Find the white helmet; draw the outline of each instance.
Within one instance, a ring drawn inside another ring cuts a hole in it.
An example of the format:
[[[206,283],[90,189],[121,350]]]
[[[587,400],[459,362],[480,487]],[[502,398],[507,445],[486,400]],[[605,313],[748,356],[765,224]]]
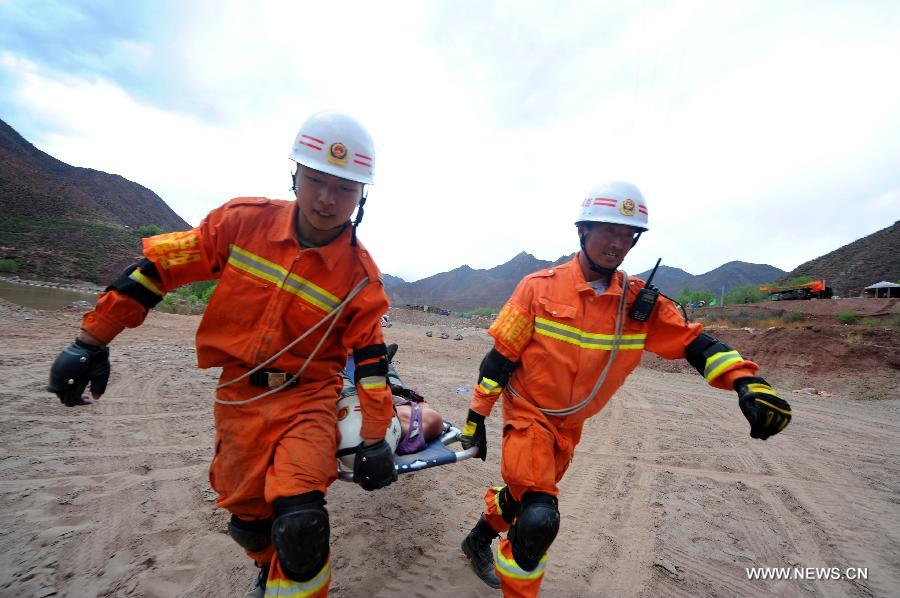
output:
[[[358,395],[354,393],[343,397],[338,402],[338,429],[340,433],[340,438],[338,447],[339,461],[348,471],[352,471],[356,455],[354,451],[343,455],[344,449],[352,449],[359,445],[362,441],[360,434],[362,418]],[[392,453],[396,449],[402,433],[401,425],[398,417],[394,414],[385,434],[385,439],[391,448]]]
[[[375,158],[373,142],[368,133],[358,121],[345,114],[333,111],[323,111],[313,115],[304,122],[297,134],[289,158],[297,163],[325,173],[365,184],[372,184]]]
[[[640,191],[635,185],[622,181],[610,181],[593,187],[582,202],[576,225],[583,222],[601,222],[627,225],[638,229],[643,232],[648,230],[648,212],[647,203]]]

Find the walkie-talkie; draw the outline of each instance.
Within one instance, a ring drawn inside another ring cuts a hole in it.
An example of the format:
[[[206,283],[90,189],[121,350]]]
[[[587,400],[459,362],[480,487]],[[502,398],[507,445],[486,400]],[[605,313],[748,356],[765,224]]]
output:
[[[661,292],[657,288],[652,286],[652,281],[661,262],[661,258],[659,258],[648,279],[645,285],[639,292],[629,313],[631,318],[644,323],[650,316],[656,302]]]

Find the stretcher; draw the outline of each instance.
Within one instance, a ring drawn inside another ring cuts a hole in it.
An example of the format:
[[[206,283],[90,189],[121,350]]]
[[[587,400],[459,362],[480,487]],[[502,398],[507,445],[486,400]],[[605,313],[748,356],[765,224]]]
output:
[[[403,455],[394,454],[395,468],[398,474],[412,473],[435,467],[456,463],[478,455],[478,447],[457,451],[448,446],[458,441],[461,431],[446,421],[444,432],[438,437],[429,442],[424,449],[415,453]],[[353,472],[348,469],[338,460],[338,478],[345,481],[353,481]]]

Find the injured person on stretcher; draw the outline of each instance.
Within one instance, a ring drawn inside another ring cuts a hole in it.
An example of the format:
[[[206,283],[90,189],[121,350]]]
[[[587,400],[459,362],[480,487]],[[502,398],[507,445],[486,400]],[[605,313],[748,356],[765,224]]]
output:
[[[396,417],[387,432],[386,439],[397,455],[406,455],[416,453],[424,449],[428,442],[437,438],[447,431],[445,423],[441,415],[428,404],[423,397],[414,390],[405,386],[395,370],[392,361],[398,349],[398,344],[392,344],[387,346],[388,370],[388,379],[393,397],[393,404]],[[358,443],[353,423],[359,416],[359,408],[354,381],[355,364],[351,355],[341,375],[343,386],[339,403],[338,424],[342,436],[337,456],[342,457],[345,448],[355,447]]]

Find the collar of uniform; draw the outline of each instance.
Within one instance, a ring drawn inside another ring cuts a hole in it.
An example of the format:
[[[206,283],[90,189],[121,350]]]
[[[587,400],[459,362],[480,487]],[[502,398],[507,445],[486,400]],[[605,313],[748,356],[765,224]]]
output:
[[[297,200],[291,201],[287,210],[283,210],[277,217],[275,222],[270,229],[269,240],[276,242],[291,241],[299,246],[296,231],[296,223],[299,211]],[[304,254],[311,255],[316,255],[321,259],[328,270],[332,270],[343,251],[339,247],[343,245],[350,246],[349,238],[352,231],[352,225],[347,225],[343,231],[336,238],[326,245],[316,248],[303,249]]]
[[[298,213],[298,205],[296,200],[287,202],[287,208],[280,211],[277,216],[275,221],[269,230],[268,239],[275,242],[291,240],[296,241],[295,225]]]
[[[571,261],[564,265],[564,267],[571,267],[573,276],[575,280],[575,289],[580,293],[586,293],[595,294],[594,290],[587,282],[578,259],[578,252]],[[610,285],[605,293],[609,293],[615,295],[621,294],[622,290],[622,286],[619,282],[622,272],[617,270],[614,276],[611,276]]]

